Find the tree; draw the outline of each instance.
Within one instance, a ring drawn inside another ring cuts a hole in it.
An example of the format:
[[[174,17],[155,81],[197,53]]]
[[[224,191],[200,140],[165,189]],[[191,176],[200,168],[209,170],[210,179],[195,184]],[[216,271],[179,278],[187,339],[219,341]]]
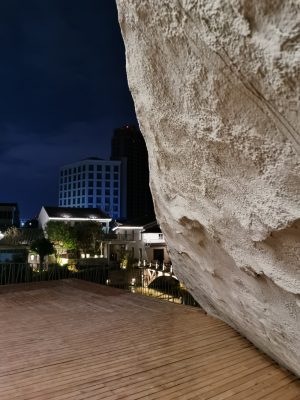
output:
[[[85,254],[90,253],[88,252],[95,253],[101,251],[102,243],[104,239],[105,235],[102,229],[102,224],[95,221],[87,221],[85,222],[79,222],[74,225],[74,232],[76,240],[77,245],[77,249],[81,251]]]
[[[34,241],[31,245],[31,250],[38,254],[40,259],[40,270],[43,270],[45,256],[55,253],[55,249],[53,244],[50,240],[45,238],[41,238]]]
[[[72,250],[76,249],[77,245],[74,229],[71,225],[61,221],[48,221],[46,228],[46,234],[49,240],[54,243],[54,245],[58,253],[61,254],[65,250]]]
[[[11,226],[13,227],[9,227],[5,232],[4,235],[7,243],[12,244],[18,243],[22,235],[21,234],[19,229],[14,226]]]

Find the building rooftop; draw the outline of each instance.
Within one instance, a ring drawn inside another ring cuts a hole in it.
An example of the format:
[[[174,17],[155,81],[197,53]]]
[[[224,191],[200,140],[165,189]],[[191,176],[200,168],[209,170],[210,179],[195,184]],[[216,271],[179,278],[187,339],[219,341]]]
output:
[[[157,223],[154,225],[146,226],[143,232],[144,233],[161,233],[161,231],[160,227]]]
[[[97,208],[80,208],[64,207],[60,207],[44,206],[44,208],[50,218],[68,218],[70,219],[75,218],[98,219],[111,219],[108,215],[101,210]]]
[[[5,246],[27,246],[31,245],[32,242],[43,237],[44,237],[43,230],[38,228],[20,228],[18,229],[16,228],[13,235],[5,236],[0,240],[0,247]]]
[[[63,400],[135,400],[140,399],[155,400],[246,400],[295,400],[300,398],[300,381],[292,374],[279,366],[223,322],[208,316],[200,309],[174,304],[79,280],[67,280],[29,284],[23,284],[0,287],[0,310],[1,326],[0,335],[1,351],[0,374],[0,400],[44,400],[48,399]]]
[[[18,203],[0,203],[0,207],[4,206],[7,207],[18,207]]]
[[[83,160],[85,161],[86,160],[99,161],[103,161],[103,159],[98,157],[92,156],[91,157],[87,157],[87,158]]]
[[[144,228],[152,226],[157,225],[157,221],[153,221],[153,216],[142,216],[144,217],[140,217],[128,220],[120,221],[116,221],[115,226],[116,227],[120,227],[124,226],[129,227],[139,227]]]

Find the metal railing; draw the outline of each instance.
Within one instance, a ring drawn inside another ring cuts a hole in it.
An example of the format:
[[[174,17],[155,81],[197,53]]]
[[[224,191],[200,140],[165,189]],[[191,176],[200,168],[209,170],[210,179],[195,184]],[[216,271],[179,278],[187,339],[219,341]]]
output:
[[[0,265],[0,285],[49,281],[64,279],[79,279],[126,290],[131,292],[158,298],[176,303],[194,306],[198,307],[198,304],[182,284],[173,276],[169,272],[155,271],[149,268],[135,266],[126,269],[114,268],[107,265],[91,266],[87,265],[63,267],[55,264],[49,265],[44,270],[39,270],[33,265],[22,263],[4,263]]]

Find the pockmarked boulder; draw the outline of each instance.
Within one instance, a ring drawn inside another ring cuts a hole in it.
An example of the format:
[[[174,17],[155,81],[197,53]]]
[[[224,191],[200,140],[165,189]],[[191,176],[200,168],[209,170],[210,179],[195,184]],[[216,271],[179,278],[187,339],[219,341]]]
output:
[[[300,16],[298,0],[117,0],[120,24],[126,48],[127,74],[141,130],[144,135],[149,153],[150,181],[157,217],[168,243],[176,274],[206,311],[224,320],[283,365],[300,375],[300,84]]]

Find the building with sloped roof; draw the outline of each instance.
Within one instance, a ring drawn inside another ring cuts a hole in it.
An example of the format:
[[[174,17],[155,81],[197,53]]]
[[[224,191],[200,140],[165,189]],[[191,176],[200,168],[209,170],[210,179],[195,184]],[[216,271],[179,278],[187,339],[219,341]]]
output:
[[[101,210],[97,208],[83,208],[61,207],[43,206],[38,216],[39,226],[44,230],[47,224],[50,220],[59,221],[72,224],[79,221],[92,221],[99,222],[102,224],[104,232],[107,233],[109,232],[109,223],[111,222],[112,218]]]

